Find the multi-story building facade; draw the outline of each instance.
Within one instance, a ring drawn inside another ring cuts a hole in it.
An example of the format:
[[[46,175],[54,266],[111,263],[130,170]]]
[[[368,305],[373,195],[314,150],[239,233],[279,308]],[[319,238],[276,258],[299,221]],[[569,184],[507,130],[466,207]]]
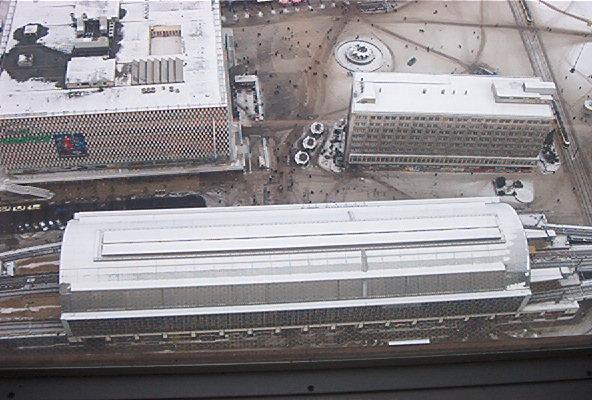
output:
[[[73,2],[61,3],[57,10],[51,2],[17,2],[10,26],[10,36],[0,72],[0,167],[13,174],[118,168],[193,164],[197,166],[212,166],[213,170],[242,168],[237,161],[236,136],[233,132],[228,97],[228,83],[224,65],[218,0],[193,2]]]
[[[529,167],[536,165],[544,140],[555,127],[555,120],[551,102],[555,87],[553,83],[543,82],[538,78],[509,78],[492,76],[435,75],[394,73],[357,73],[354,77],[346,151],[346,158],[349,164],[392,165],[443,165],[467,167],[472,166]]]
[[[61,318],[68,333],[75,338],[175,334],[212,335],[230,342],[229,332],[249,334],[302,332],[308,329],[357,330],[358,325],[396,323],[421,324],[444,320],[464,323],[470,319],[495,316],[512,318],[521,313],[528,313],[530,264],[526,233],[515,211],[495,198],[468,198],[357,203],[265,206],[79,213],[68,224],[63,241],[60,264]],[[558,312],[573,311],[577,304],[562,305]],[[409,330],[409,334],[422,335],[419,331]]]

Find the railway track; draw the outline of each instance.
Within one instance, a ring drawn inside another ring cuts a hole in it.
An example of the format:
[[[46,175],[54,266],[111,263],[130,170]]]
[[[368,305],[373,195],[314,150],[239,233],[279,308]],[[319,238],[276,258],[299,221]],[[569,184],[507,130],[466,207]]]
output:
[[[554,106],[560,128],[564,129],[562,141],[572,142],[569,147],[557,146],[560,150],[563,162],[572,176],[576,195],[579,199],[586,224],[592,224],[592,183],[590,179],[590,168],[583,156],[584,152],[578,153],[579,146],[576,137],[573,133],[574,130],[572,120],[567,113],[565,102],[561,95],[557,92]],[[507,0],[517,25],[534,73],[547,81],[556,81],[549,65],[548,58],[542,45],[536,29],[532,29],[518,1],[514,0]]]
[[[10,297],[32,295],[52,293],[59,293],[59,273],[45,273],[43,274],[36,274],[20,276],[6,276],[0,278],[0,299]]]
[[[10,339],[26,337],[57,336],[66,334],[62,324],[59,320],[42,320],[40,321],[34,321],[4,322],[0,323],[0,339]]]
[[[545,291],[540,293],[533,293],[530,301],[536,302],[553,301],[557,301],[560,299],[569,299],[573,301],[581,301],[588,298],[592,298],[592,286],[588,280],[585,284],[577,287],[567,287],[559,289]]]
[[[544,250],[531,257],[531,268],[534,269],[553,268],[564,267],[577,268],[579,271],[584,272],[592,271],[592,250],[585,250],[581,251],[573,250]]]
[[[45,284],[47,285],[37,286],[39,287],[20,289],[0,291],[0,299],[9,297],[22,296],[33,295],[54,293],[57,294],[59,293],[59,284]]]
[[[45,274],[39,274],[20,276],[4,277],[0,278],[0,299],[18,296],[34,295],[52,293],[59,293],[59,273],[47,273]]]
[[[19,259],[28,258],[50,254],[59,253],[61,249],[61,242],[53,243],[42,245],[24,248],[0,253],[0,261],[4,262],[17,260]]]
[[[43,274],[39,274],[20,276],[16,276],[4,277],[0,278],[0,291],[14,290],[18,290],[22,289],[29,288],[41,285],[45,285],[58,284],[59,274],[57,273],[47,273]]]

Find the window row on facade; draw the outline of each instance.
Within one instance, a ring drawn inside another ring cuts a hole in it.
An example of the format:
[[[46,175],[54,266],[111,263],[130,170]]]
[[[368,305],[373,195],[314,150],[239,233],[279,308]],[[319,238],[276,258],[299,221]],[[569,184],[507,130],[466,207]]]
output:
[[[542,119],[511,118],[511,119],[502,117],[496,118],[490,118],[466,116],[453,116],[419,115],[377,115],[355,114],[355,119],[358,120],[381,121],[436,121],[451,122],[462,121],[478,123],[493,123],[516,124],[548,124],[550,120]]]
[[[426,134],[427,135],[400,135],[378,134],[356,135],[358,134],[352,136],[351,141],[353,143],[375,142],[382,141],[389,143],[403,143],[417,141],[415,142],[428,143],[444,142],[449,143],[459,143],[461,144],[474,142],[487,143],[501,142],[505,143],[522,144],[535,144],[539,147],[541,147],[539,140],[533,140],[532,138],[520,137],[478,137],[474,136],[460,137],[442,135],[434,136]]]
[[[404,319],[454,316],[511,312],[518,312],[525,297],[515,297],[482,299],[394,305],[300,310],[284,310],[260,312],[207,315],[197,315],[91,320],[81,320],[68,322],[74,336],[92,336],[157,332],[178,332],[187,331],[292,326],[331,323],[363,322],[396,319]]]
[[[444,165],[467,166],[511,166],[509,167],[523,166],[528,167],[536,165],[538,159],[534,158],[491,158],[477,157],[473,158],[425,156],[389,155],[377,155],[355,154],[350,154],[349,159],[349,164],[423,164]]]

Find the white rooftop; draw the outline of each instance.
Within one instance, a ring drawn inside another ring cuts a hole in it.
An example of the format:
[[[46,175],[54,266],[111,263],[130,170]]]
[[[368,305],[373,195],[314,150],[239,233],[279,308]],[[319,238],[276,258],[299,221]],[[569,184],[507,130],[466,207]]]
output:
[[[113,82],[115,78],[115,59],[105,59],[102,57],[74,57],[67,63],[66,84],[74,84],[100,82]]]
[[[450,199],[299,205],[78,213],[68,224],[63,240],[60,265],[60,283],[70,284],[70,291],[108,290],[199,286],[390,277],[489,271],[502,271],[526,274],[530,266],[525,234],[516,212],[496,198]]]
[[[374,73],[355,73],[354,77],[352,111],[358,113],[379,113],[408,115],[413,114],[460,115],[481,117],[534,118],[553,119],[554,117],[550,102],[552,98],[550,94],[554,92],[554,83],[542,82],[540,78],[514,78],[494,76],[470,75],[444,75],[380,72]]]
[[[29,1],[21,0],[16,3],[9,41],[5,53],[9,53],[18,43],[13,36],[14,31],[31,23],[37,23],[48,30],[47,35],[39,38],[37,43],[69,55],[74,47],[76,32],[71,16],[86,13],[88,18],[118,16],[120,7],[124,16],[120,21],[122,37],[119,48],[115,55],[116,71],[115,87],[99,90],[95,88],[83,89],[62,89],[52,82],[36,77],[20,82],[12,78],[5,68],[0,74],[0,118],[33,115],[58,115],[146,109],[227,106],[227,98],[218,0],[176,1],[50,1]],[[135,60],[168,59],[180,59],[183,63],[183,82],[146,85],[131,85],[130,63]],[[181,26],[181,54],[151,55],[150,27],[163,25]],[[140,89],[155,86],[156,92],[143,94]],[[81,95],[71,95],[76,91]]]
[[[36,24],[30,24],[25,26],[23,32],[25,35],[29,35],[36,34],[38,30],[38,25]]]
[[[118,17],[119,13],[119,0],[81,0],[76,2],[73,13],[75,17],[81,17],[85,14],[88,18],[95,19],[104,16],[108,18],[114,17]]]

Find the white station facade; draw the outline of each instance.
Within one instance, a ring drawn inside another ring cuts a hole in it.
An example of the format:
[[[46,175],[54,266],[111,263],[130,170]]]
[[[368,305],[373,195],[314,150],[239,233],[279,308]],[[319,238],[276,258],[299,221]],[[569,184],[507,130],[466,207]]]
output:
[[[451,199],[190,209],[79,213],[68,223],[63,242],[60,266],[62,321],[71,335],[81,337],[231,330],[272,329],[293,326],[354,324],[373,321],[430,319],[519,312],[528,301],[530,268],[527,241],[523,227],[514,209],[495,198]]]

